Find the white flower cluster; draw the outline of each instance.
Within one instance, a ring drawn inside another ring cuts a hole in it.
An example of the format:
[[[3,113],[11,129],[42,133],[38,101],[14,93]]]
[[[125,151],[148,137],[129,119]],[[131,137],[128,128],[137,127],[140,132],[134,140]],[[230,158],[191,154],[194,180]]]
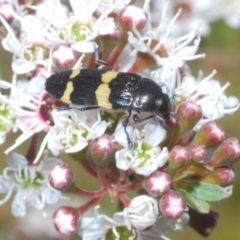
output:
[[[221,87],[218,81],[213,78],[215,71],[205,78],[201,72],[196,78],[191,74],[186,62],[205,57],[205,54],[196,54],[200,43],[199,33],[208,33],[208,21],[218,18],[224,18],[234,26],[238,26],[237,13],[235,18],[228,19],[227,9],[212,18],[206,9],[212,9],[212,4],[196,4],[189,0],[174,0],[169,4],[164,1],[145,0],[141,8],[131,5],[130,0],[114,0],[110,1],[92,0],[69,0],[70,8],[57,0],[38,1],[34,4],[29,1],[0,0],[0,21],[7,31],[1,43],[4,49],[12,53],[13,57],[11,65],[13,73],[11,83],[0,79],[0,89],[4,90],[0,95],[0,144],[4,143],[8,135],[19,130],[21,134],[10,147],[6,148],[7,166],[0,177],[0,191],[6,195],[0,204],[4,203],[15,193],[12,205],[13,216],[24,217],[28,205],[42,210],[45,204],[53,204],[61,198],[60,192],[50,187],[47,178],[51,166],[60,162],[54,158],[44,158],[38,166],[36,163],[47,149],[55,156],[65,153],[77,153],[87,148],[90,142],[105,134],[109,134],[116,149],[114,161],[118,171],[137,174],[141,177],[147,177],[160,168],[164,168],[169,158],[169,150],[164,144],[168,131],[154,118],[136,124],[131,117],[129,126],[125,126],[125,113],[116,119],[111,111],[100,109],[80,111],[78,106],[69,106],[50,96],[45,90],[45,83],[48,77],[56,73],[83,67],[90,68],[95,66],[95,58],[101,57],[112,66],[115,71],[124,72],[135,72],[150,78],[159,84],[173,105],[189,100],[200,106],[204,116],[194,127],[195,132],[206,122],[221,118],[226,114],[231,114],[239,108],[239,100],[234,97],[228,97],[223,93],[230,83]],[[138,239],[169,239],[165,236],[167,229],[184,230],[190,217],[185,212],[178,218],[173,220],[163,216],[159,210],[156,199],[144,194],[133,199],[129,205],[111,219],[95,211],[94,217],[83,217],[79,223],[78,232],[84,239],[103,239],[108,230],[112,228],[115,238],[119,239],[117,228],[123,226],[132,231],[132,240],[138,235]],[[31,140],[41,132],[43,139],[37,151],[31,159],[11,152],[27,140]],[[194,18],[183,23],[181,11],[174,12],[174,4],[185,10],[192,10]],[[126,130],[133,145],[135,149],[129,149],[129,140],[126,136]],[[202,20],[203,32],[199,31],[199,20]],[[123,29],[118,36],[120,24]],[[225,1],[217,0],[218,4]]]

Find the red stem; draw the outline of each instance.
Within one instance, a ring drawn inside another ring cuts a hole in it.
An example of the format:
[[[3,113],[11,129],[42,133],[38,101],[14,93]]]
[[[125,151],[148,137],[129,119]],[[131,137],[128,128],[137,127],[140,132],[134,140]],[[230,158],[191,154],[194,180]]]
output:
[[[143,188],[142,185],[142,183],[140,182],[138,183],[137,183],[126,185],[117,185],[117,190],[120,192],[124,192],[134,190],[138,190]]]
[[[115,49],[115,50],[113,54],[109,60],[108,59],[108,63],[112,66],[114,66],[118,59],[124,48],[127,44],[127,38],[128,38],[127,34],[126,34],[122,36],[122,38],[119,43]]]
[[[95,205],[95,203],[102,197],[96,197],[98,198],[94,198],[90,200],[90,201],[78,208],[78,212],[79,211],[81,215],[83,214]]]
[[[108,189],[110,185],[107,180],[105,176],[104,168],[102,167],[97,167],[98,180],[100,181],[102,186],[106,189]]]
[[[82,196],[95,198],[103,196],[107,191],[106,189],[102,188],[96,191],[88,191],[81,189],[77,187],[75,187],[74,192],[75,193]]]
[[[84,161],[81,161],[81,166],[91,175],[96,178],[98,177],[97,172],[90,166],[86,160],[85,158]]]
[[[127,207],[129,206],[131,201],[127,196],[125,193],[119,192],[119,194],[118,195],[123,204]]]

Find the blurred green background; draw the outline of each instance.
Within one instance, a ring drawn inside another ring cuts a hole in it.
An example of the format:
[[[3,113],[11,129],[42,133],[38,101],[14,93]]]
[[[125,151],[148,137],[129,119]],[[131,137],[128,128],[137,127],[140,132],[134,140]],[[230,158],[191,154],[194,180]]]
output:
[[[240,98],[240,29],[231,29],[222,22],[217,22],[212,24],[211,25],[211,34],[207,37],[202,38],[201,49],[200,47],[199,53],[206,53],[206,58],[189,63],[195,77],[200,69],[204,71],[205,76],[211,73],[213,69],[217,69],[217,73],[214,79],[218,79],[222,85],[230,80],[231,86],[225,91],[228,96],[233,95]],[[211,240],[236,240],[240,239],[240,163],[236,163],[234,166],[237,174],[232,197],[222,201],[219,209],[213,206],[212,210],[217,211],[220,215],[219,224],[208,239]],[[45,237],[28,236],[19,230],[19,225],[25,219],[16,219],[11,216],[10,202],[0,207],[0,240],[16,240],[20,239],[24,240],[37,239],[45,240],[50,239],[61,239],[55,236],[51,238]],[[228,137],[235,137],[240,139],[240,129],[239,125],[240,121],[240,110],[232,116],[226,116],[222,119],[216,122],[223,127]],[[4,80],[11,80],[11,69],[10,65],[12,56],[1,49],[0,58],[2,70],[2,75]],[[189,228],[188,228],[186,232],[170,232],[169,237],[174,240],[200,240],[205,239]],[[41,217],[42,214],[32,215],[31,221],[39,227],[43,225],[41,232],[44,235],[48,235],[48,230],[49,224],[45,226],[47,220]],[[4,145],[0,146],[1,161],[0,164],[0,175],[5,165],[5,157],[3,153],[6,148],[12,143],[16,135],[14,136],[10,136]],[[24,154],[26,144],[17,149],[18,152]],[[63,239],[79,239],[78,235],[70,238],[60,238]],[[105,204],[109,205],[110,202],[106,197]],[[89,181],[92,186],[93,186],[97,183]]]

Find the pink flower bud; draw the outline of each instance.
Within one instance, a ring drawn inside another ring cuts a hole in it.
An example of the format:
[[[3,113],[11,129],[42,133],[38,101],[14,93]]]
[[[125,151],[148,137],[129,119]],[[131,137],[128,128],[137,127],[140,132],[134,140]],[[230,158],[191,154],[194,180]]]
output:
[[[223,142],[217,149],[212,157],[206,164],[206,165],[214,167],[218,167],[230,164],[240,159],[240,146],[237,139],[235,138],[229,138]]]
[[[65,236],[70,236],[74,234],[77,228],[78,224],[79,214],[79,210],[75,208],[67,206],[62,206],[54,212],[53,217],[54,227],[55,225],[56,230],[62,234],[67,235]]]
[[[201,107],[196,104],[195,103],[190,101],[185,101],[187,102],[184,102],[178,107],[177,112],[177,116],[181,130],[185,132],[192,129],[196,124],[202,117],[202,112]]]
[[[214,122],[206,122],[202,127],[196,134],[193,140],[193,144],[199,145],[203,145],[207,148],[215,146],[221,144],[225,139],[225,134],[222,128],[219,126]]]
[[[226,166],[222,167],[215,169],[213,173],[207,175],[207,176],[202,179],[202,181],[214,184],[217,184],[223,187],[225,187],[233,184],[233,183],[235,179],[235,173],[234,169],[230,166]]]
[[[133,6],[129,5],[131,6],[128,6],[121,11],[119,16],[120,24],[122,27],[130,30],[134,27],[133,26],[137,28],[138,30],[142,29],[145,25],[148,19],[148,18],[147,14],[143,11],[143,9]]]
[[[75,180],[74,176],[71,170],[66,164],[62,163],[63,164],[58,164],[50,171],[49,176],[49,182],[52,187],[58,190],[63,191],[68,190],[73,184]]]
[[[114,157],[115,151],[114,145],[110,136],[106,135],[104,135],[91,141],[88,147],[88,153],[87,157],[91,165],[91,161],[92,161],[94,165],[101,166],[105,166],[109,165]]]
[[[50,126],[53,126],[54,124],[52,116],[52,110],[57,107],[64,107],[68,106],[55,98],[51,97],[48,93],[44,93],[42,97],[42,102],[45,102],[45,104],[42,104],[39,109],[38,114],[39,118]]]
[[[56,47],[54,47],[52,51],[53,63],[55,67],[61,70],[65,70],[70,69],[75,65],[78,60],[80,56],[80,53],[76,52],[74,49],[73,50],[69,44],[61,44]]]
[[[46,80],[49,76],[48,69],[44,66],[40,65],[34,70],[33,75],[33,77],[38,76],[43,76]],[[51,74],[55,74],[56,72],[52,70],[51,73]]]
[[[152,196],[154,197],[158,197],[160,196],[169,190],[171,185],[171,180],[170,176],[166,173],[158,171],[156,171],[149,176],[143,181],[143,186],[148,193]]]
[[[189,152],[193,161],[198,162],[204,159],[206,155],[206,147],[203,145],[196,145],[194,144],[189,147]]]
[[[179,218],[184,212],[186,205],[185,201],[177,192],[173,191],[168,191],[170,192],[165,193],[160,200],[159,205],[160,208],[163,214],[164,215],[170,218]]]
[[[121,40],[122,36],[122,32],[120,28],[119,27],[115,29],[113,33],[99,36],[100,39],[102,39],[109,44],[110,43],[114,43],[115,45]]]
[[[190,162],[190,157],[191,159],[188,149],[185,147],[179,146],[177,145],[170,151],[169,156],[169,173],[171,174],[182,167],[186,165]]]
[[[12,14],[11,14],[12,12],[16,13],[16,9],[13,3],[7,1],[3,1],[1,2],[0,3],[0,14],[8,23],[12,22],[13,18]]]

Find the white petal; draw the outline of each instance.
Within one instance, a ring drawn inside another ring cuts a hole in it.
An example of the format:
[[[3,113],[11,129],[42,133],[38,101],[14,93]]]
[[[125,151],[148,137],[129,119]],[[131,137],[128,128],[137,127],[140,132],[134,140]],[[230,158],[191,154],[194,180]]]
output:
[[[22,59],[15,59],[12,63],[12,69],[15,73],[20,74],[28,73],[34,70],[36,67],[35,63],[26,61]]]

